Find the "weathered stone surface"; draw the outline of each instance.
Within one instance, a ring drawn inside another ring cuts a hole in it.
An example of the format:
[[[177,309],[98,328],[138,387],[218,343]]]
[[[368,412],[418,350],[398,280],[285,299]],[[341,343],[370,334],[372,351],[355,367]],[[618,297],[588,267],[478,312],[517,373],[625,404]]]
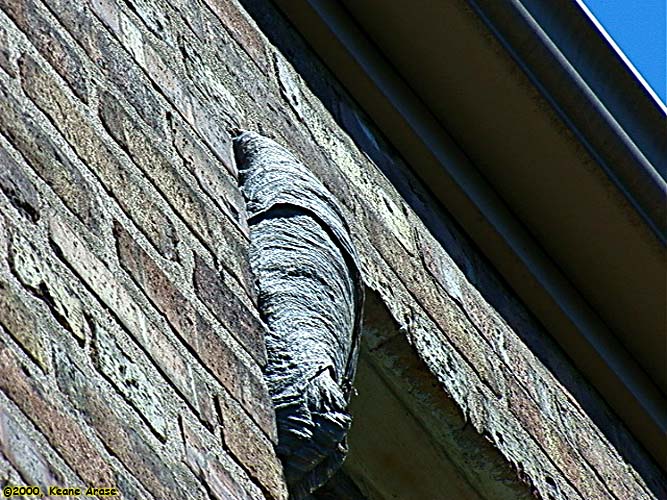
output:
[[[256,29],[252,24],[248,17],[235,5],[229,2],[222,0],[205,0],[205,2],[218,17],[235,40],[238,45],[243,48],[257,66],[262,74],[267,74],[270,70],[269,48],[256,35]]]
[[[42,301],[59,325],[72,334],[77,340],[79,345],[83,345],[90,333],[79,291],[64,278],[61,268],[52,256],[39,248],[45,246],[43,242],[39,246],[20,231],[9,226],[10,230],[9,247],[9,265],[11,271],[25,288],[35,297]]]
[[[236,185],[237,172],[234,162],[228,165],[215,158],[174,115],[168,114],[167,119],[172,137],[172,146],[178,157],[182,160],[183,164],[195,177],[201,189],[209,195],[220,209],[236,224],[244,235],[248,236],[248,231],[244,201]]]
[[[195,190],[196,182],[187,171],[178,172],[172,163],[154,144],[157,138],[146,135],[138,126],[129,114],[118,102],[116,97],[108,93],[102,93],[100,97],[100,117],[106,129],[130,156],[133,160],[151,180],[153,184],[210,252],[241,281],[246,290],[250,287],[247,266],[247,241],[227,217],[220,217],[219,212],[206,196]]]
[[[265,390],[257,386],[264,350],[252,307],[254,298],[243,242],[249,234],[231,148],[231,128],[255,129],[289,147],[337,199],[359,254],[364,284],[376,290],[399,328],[393,341],[376,337],[375,348],[406,341],[467,418],[505,457],[503,474],[518,472],[544,498],[667,498],[667,481],[592,389],[582,379],[446,214],[442,213],[410,171],[267,0],[89,0],[0,0],[0,282],[0,338],[4,339],[0,368],[1,397],[17,412],[0,417],[0,478],[45,477],[59,469],[67,481],[116,481],[128,498],[169,497],[174,482],[181,497],[263,498],[280,485],[267,439],[275,439],[275,423]],[[127,250],[125,270],[118,264],[112,220],[124,226],[137,248]],[[226,423],[220,421],[213,400],[226,387],[233,387]],[[59,389],[53,386],[53,353],[57,353]],[[258,470],[255,456],[266,460],[267,470]],[[176,435],[178,410],[182,436]]]
[[[29,96],[43,112],[50,116],[53,122],[79,156],[94,172],[126,213],[140,226],[147,236],[164,256],[171,259],[177,259],[177,235],[172,223],[157,204],[145,183],[130,171],[103,140],[90,119],[76,106],[52,77],[32,59],[28,57],[22,60],[21,68],[24,88]],[[68,186],[78,186],[77,181]]]
[[[165,127],[163,114],[155,111],[161,109],[159,98],[152,89],[146,77],[128,54],[120,48],[118,43],[89,9],[80,4],[74,4],[68,0],[53,0],[48,2],[48,7],[51,12],[65,27],[68,32],[84,50],[90,60],[94,64],[95,70],[101,72],[101,78],[117,87],[128,101],[137,111],[145,122],[151,126],[157,133],[164,132]],[[95,1],[93,5],[100,6],[106,2]],[[119,23],[120,19],[115,15],[112,22]]]
[[[21,92],[11,83],[0,78],[0,131],[23,156],[26,161],[50,186],[61,198],[66,205],[89,227],[95,228],[101,218],[95,197],[95,190],[91,188],[60,145],[44,131],[43,125],[37,116],[27,108],[27,103],[16,95]]]
[[[82,59],[73,48],[71,44],[65,40],[65,36],[57,28],[52,18],[48,15],[45,7],[33,0],[19,1],[1,0],[0,7],[10,17],[66,82],[77,96],[85,102],[88,102],[90,79],[87,68]]]
[[[219,404],[223,427],[222,433],[223,441],[230,450],[249,471],[252,477],[256,478],[273,499],[287,499],[287,491],[283,475],[283,468],[276,456],[271,442],[248,417],[240,406],[231,398],[223,394],[217,400]]]
[[[240,347],[234,347],[214,330],[212,324],[203,317],[180,291],[173,285],[150,257],[119,224],[115,224],[115,231],[121,264],[129,271],[150,299],[169,321],[181,338],[225,387],[241,402],[249,413],[271,434],[272,420],[262,409],[269,406],[268,393],[260,372],[249,363],[244,363],[236,353]]]
[[[209,308],[222,324],[230,325],[231,331],[239,341],[255,358],[262,368],[266,365],[265,327],[256,313],[251,312],[225,283],[221,273],[216,273],[199,255],[195,254],[194,285],[198,296]]]
[[[40,217],[40,213],[41,201],[36,190],[19,165],[4,148],[0,147],[0,189],[7,197],[12,205],[24,216],[32,222],[37,222]]]
[[[52,240],[62,257],[72,268],[86,285],[95,291],[100,300],[109,308],[135,339],[147,352],[151,358],[183,396],[186,401],[196,404],[193,375],[187,365],[187,361],[174,345],[173,341],[152,322],[148,318],[128,292],[124,285],[118,281],[113,273],[86,247],[84,243],[64,222],[52,218],[50,232]]]
[[[162,406],[167,399],[163,386],[154,382],[158,374],[146,370],[132,357],[132,351],[125,346],[121,346],[117,340],[120,336],[111,329],[90,318],[92,334],[91,357],[96,367],[105,377],[130,403],[147,422],[150,428],[161,441],[167,441],[169,410]]]
[[[6,478],[3,483],[3,485],[7,484],[10,485],[19,484],[22,482],[20,473],[16,470],[10,461],[5,457],[0,450],[0,477]]]
[[[50,485],[72,483],[78,482],[75,474],[57,458],[50,447],[27,429],[28,423],[10,409],[11,402],[5,399],[4,395],[0,395],[0,483],[18,486],[24,484],[35,485],[45,488]],[[7,462],[2,458],[6,457]]]
[[[180,45],[177,52],[169,50],[144,33],[134,18],[134,13],[129,14],[114,0],[107,0],[102,11],[96,12],[109,29],[114,33],[122,45],[132,56],[137,64],[143,68],[159,89],[201,136],[218,157],[224,162],[229,152],[229,137],[220,124],[227,126],[239,123],[238,115],[243,112],[230,92],[223,85],[213,85],[217,78],[209,66],[200,64],[196,66],[197,74],[188,74],[187,60],[182,57],[189,50],[186,44]],[[197,86],[204,86],[204,94]],[[220,103],[224,104],[221,110]]]
[[[133,471],[140,483],[157,498],[183,498],[193,491],[193,496],[197,496],[198,487],[179,474],[179,465],[172,463],[167,464],[147,438],[143,435],[140,425],[121,411],[121,405],[116,404],[113,398],[103,397],[104,391],[87,377],[65,353],[57,357],[56,368],[58,387],[65,394],[80,413],[81,417],[95,430],[105,445],[128,469]]]
[[[241,475],[232,467],[226,468],[220,459],[214,455],[209,446],[205,445],[202,439],[205,435],[197,429],[193,429],[182,417],[179,421],[185,450],[185,456],[184,460],[199,480],[205,484],[207,490],[213,498],[220,500],[235,499],[243,500],[265,498],[257,486],[249,484],[249,481],[241,481]]]
[[[38,323],[29,307],[30,301],[27,305],[24,299],[9,282],[0,277],[0,323],[37,363],[45,371],[49,370],[51,357],[50,344],[38,327]]]
[[[61,455],[67,463],[87,484],[109,487],[116,485],[115,475],[110,467],[101,456],[96,447],[83,433],[78,423],[63,411],[59,396],[55,397],[53,393],[47,396],[23,370],[7,345],[1,345],[0,350],[0,388],[32,421],[35,425],[46,437],[49,442]]]
[[[6,74],[8,76],[13,78],[17,74],[15,62],[16,53],[13,51],[9,42],[9,36],[4,26],[0,26],[0,50],[0,67]]]

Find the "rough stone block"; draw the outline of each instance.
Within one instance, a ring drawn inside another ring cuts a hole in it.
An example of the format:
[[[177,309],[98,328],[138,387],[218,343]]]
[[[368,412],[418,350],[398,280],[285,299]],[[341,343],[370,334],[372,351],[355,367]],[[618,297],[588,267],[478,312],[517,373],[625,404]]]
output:
[[[66,462],[87,484],[108,487],[115,486],[115,476],[111,468],[100,454],[96,446],[83,433],[78,422],[62,410],[64,406],[61,400],[52,390],[48,391],[26,373],[7,346],[0,346],[0,388],[23,412],[45,436],[51,445],[56,449]]]
[[[76,288],[80,285],[79,281],[72,283],[61,274],[62,268],[54,261],[53,256],[39,249],[37,244],[26,237],[19,228],[10,226],[9,264],[12,272],[26,289],[35,297],[42,301],[59,324],[74,336],[82,347],[90,333],[90,329],[84,315],[85,307],[81,300],[79,292]]]
[[[5,480],[9,479],[8,484],[16,486],[24,484],[24,481],[33,486],[37,485],[44,488],[54,484],[64,484],[70,482],[75,482],[75,475],[65,467],[56,464],[57,460],[52,456],[53,451],[40,442],[35,442],[35,436],[28,433],[25,427],[26,423],[21,422],[10,412],[9,403],[0,398],[0,485]],[[11,465],[11,471],[8,469],[3,471],[3,455]]]
[[[240,9],[232,2],[221,0],[205,0],[206,3],[229,31],[238,45],[243,48],[262,74],[268,74],[271,70],[271,66],[268,47],[259,36],[258,30],[245,12]]]
[[[59,74],[68,84],[74,93],[84,102],[88,102],[90,79],[87,68],[83,60],[57,28],[40,3],[33,0],[17,1],[9,0],[0,0],[0,7],[15,23]]]
[[[17,56],[16,51],[11,47],[10,36],[5,26],[0,26],[0,67],[9,77],[13,78],[17,76],[15,60]]]
[[[199,255],[195,254],[194,285],[198,296],[209,308],[220,322],[225,325],[254,357],[262,367],[266,365],[266,351],[264,337],[266,328],[256,313],[251,312],[225,283],[221,274],[214,271]]]
[[[219,99],[215,100],[194,90],[198,78],[191,74],[189,79],[185,73],[179,51],[168,51],[164,46],[154,43],[134,20],[133,17],[112,0],[107,0],[104,7],[104,14],[100,13],[107,26],[118,38],[121,44],[133,57],[136,64],[144,69],[160,93],[177,109],[191,126],[198,132],[218,158],[226,163],[229,153],[229,136],[220,125],[230,126],[229,114],[238,115],[239,107],[234,108],[234,103],[230,101],[231,93],[222,92],[227,105],[221,113]],[[205,85],[209,78],[198,81]],[[234,119],[232,123],[238,123],[238,119]],[[215,79],[215,75],[211,73],[210,77]],[[114,19],[120,20],[117,24]]]
[[[9,485],[17,485],[22,483],[22,477],[20,473],[14,467],[0,449],[0,475],[3,479],[0,486]]]
[[[199,489],[189,484],[174,474],[179,468],[176,463],[167,464],[150,442],[143,431],[141,424],[129,416],[117,399],[109,397],[104,388],[95,383],[95,379],[82,371],[66,353],[62,352],[56,358],[56,371],[58,387],[70,400],[87,424],[94,429],[111,453],[119,459],[144,487],[157,498],[171,499],[188,497],[188,491],[195,492]]]
[[[163,442],[167,441],[168,423],[167,417],[168,413],[165,403],[167,397],[162,384],[154,383],[161,376],[156,372],[147,372],[139,362],[141,358],[132,355],[132,351],[119,343],[119,335],[101,322],[91,318],[92,335],[91,356],[96,367],[115,388],[132,406],[147,423],[158,438]]]
[[[193,388],[195,383],[189,361],[182,355],[168,336],[150,320],[118,279],[117,275],[108,269],[86,246],[83,241],[71,229],[58,219],[51,219],[50,234],[53,243],[62,257],[89,288],[93,289],[101,301],[110,308],[132,337],[143,347],[150,357],[187,402],[196,407],[197,397]]]
[[[37,222],[40,217],[41,201],[37,191],[15,159],[11,156],[7,150],[0,146],[0,189],[7,197],[10,202],[17,210],[22,215],[32,222]]]
[[[80,4],[65,0],[50,0],[49,7],[54,16],[60,21],[75,40],[81,45],[103,80],[112,84],[120,90],[124,97],[137,111],[144,121],[148,124],[159,134],[164,136],[164,114],[156,111],[161,109],[160,101],[147,78],[133,60],[89,9]],[[111,9],[112,5],[107,1],[97,1],[93,4],[102,17],[105,8]],[[110,10],[105,20],[114,26],[121,21],[114,10]]]
[[[222,430],[224,443],[249,472],[252,476],[258,480],[274,499],[287,499],[287,492],[282,465],[276,456],[271,442],[248,417],[240,406],[232,398],[222,395],[217,400],[220,406],[220,411],[223,421]]]
[[[564,440],[562,430],[555,428],[552,423],[527,395],[526,391],[516,385],[512,384],[508,386],[507,404],[522,425],[540,445],[555,464],[573,483],[584,498],[604,498],[612,495],[605,485],[595,474],[569,442]],[[559,477],[550,478],[556,490],[561,490],[557,486],[563,480]],[[526,381],[528,386],[535,381]]]
[[[213,497],[218,500],[236,499],[243,500],[265,498],[257,489],[245,488],[242,482],[238,471],[230,470],[222,465],[212,452],[211,447],[202,442],[205,434],[194,429],[181,417],[180,422],[181,432],[184,444],[184,461],[199,480],[203,482]]]
[[[22,61],[21,70],[24,90],[43,112],[50,116],[56,126],[84,162],[97,175],[108,191],[110,191],[123,210],[135,221],[163,256],[172,259],[177,258],[177,235],[172,223],[162,210],[158,207],[153,195],[137,176],[133,175],[128,167],[117,158],[117,154],[105,144],[91,122],[91,118],[85,115],[71,100],[55,80],[30,57],[24,57]]]
[[[188,227],[213,254],[236,276],[243,277],[247,275],[246,263],[247,241],[227,217],[223,216],[209,200],[207,196],[195,190],[196,182],[187,171],[178,172],[171,160],[164,155],[155,144],[156,139],[145,134],[115,97],[107,92],[100,95],[100,117],[106,129],[131,157],[148,177],[156,188],[180,216]]]
[[[134,278],[149,298],[168,320],[182,339],[201,360],[203,364],[243,405],[248,412],[255,417],[262,426],[271,436],[273,429],[272,407],[264,381],[258,367],[249,358],[246,362],[236,354],[238,347],[235,348],[215,331],[210,322],[204,318],[166,276],[152,259],[118,223],[114,227],[118,245],[118,250],[121,263]]]
[[[171,132],[173,149],[181,159],[185,167],[194,175],[202,189],[215,201],[217,206],[239,227],[244,235],[248,236],[248,229],[245,214],[245,203],[236,183],[238,175],[234,161],[223,162],[214,157],[189,131],[183,122],[172,114],[168,114],[167,119]],[[224,166],[224,170],[219,167]]]
[[[95,191],[84,178],[67,154],[62,151],[62,146],[46,133],[40,121],[30,109],[28,103],[18,96],[21,91],[0,77],[0,131],[7,139],[22,155],[26,161],[42,179],[44,179],[69,208],[89,227],[96,229],[102,217],[99,209]]]
[[[45,371],[50,370],[51,360],[51,347],[49,341],[38,326],[38,322],[30,308],[31,302],[25,300],[10,283],[11,282],[0,277],[0,323],[39,366]]]

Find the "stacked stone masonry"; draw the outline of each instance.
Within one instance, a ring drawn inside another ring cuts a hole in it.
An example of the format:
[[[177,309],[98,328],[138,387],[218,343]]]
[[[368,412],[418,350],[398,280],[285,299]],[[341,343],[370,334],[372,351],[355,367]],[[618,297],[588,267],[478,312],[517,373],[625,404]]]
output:
[[[287,498],[282,469],[273,449],[277,439],[273,412],[261,371],[266,362],[264,335],[247,260],[248,230],[230,144],[230,130],[237,127],[262,132],[290,148],[342,202],[362,261],[364,285],[378,293],[407,338],[476,430],[488,437],[540,497],[558,499],[643,499],[667,492],[659,474],[647,480],[613,447],[579,403],[582,394],[594,404],[634,461],[654,470],[625,431],[554,347],[550,364],[538,359],[516,331],[519,327],[539,339],[547,338],[435,204],[406,167],[374,133],[357,110],[268,2],[248,2],[275,20],[291,41],[294,53],[282,55],[236,0],[0,0],[0,482],[12,484],[117,486],[125,498]],[[316,97],[285,56],[300,58],[321,80]],[[554,365],[582,389],[576,399],[553,374]],[[504,297],[503,315],[478,290]],[[373,162],[357,145],[363,138],[375,151]],[[411,197],[399,194],[400,184],[410,183]],[[382,172],[395,172],[394,186]],[[322,103],[338,106],[337,117]],[[505,318],[512,311],[512,327]]]

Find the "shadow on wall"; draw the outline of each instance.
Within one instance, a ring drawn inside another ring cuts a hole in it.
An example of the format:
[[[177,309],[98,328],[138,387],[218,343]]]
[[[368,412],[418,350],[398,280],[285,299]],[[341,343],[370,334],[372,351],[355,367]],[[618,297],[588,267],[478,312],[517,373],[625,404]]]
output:
[[[325,69],[327,65],[316,56],[303,58],[304,53],[312,53],[308,45],[295,31],[273,4],[264,0],[238,0],[263,32],[293,66],[343,130],[347,132],[356,145],[375,163],[446,251],[469,281],[556,378],[569,392],[615,448],[623,453],[625,458],[646,479],[648,487],[659,492],[662,486],[653,482],[652,474],[646,472],[646,461],[636,447],[628,446],[628,434],[620,430],[617,418],[597,393],[573,367],[564,351],[558,346],[542,326],[515,297],[509,287],[450,215],[428,192],[407,168],[405,162],[353,101],[337,83],[335,77]]]
[[[491,441],[475,430],[454,400],[443,391],[437,378],[420,358],[416,348],[409,341],[377,293],[367,290],[366,297],[361,351],[357,376],[355,381],[356,395],[352,398],[351,409],[354,419],[349,435],[350,452],[342,470],[354,480],[368,500],[382,499],[531,500],[534,489],[527,479],[525,483]],[[333,498],[357,500],[358,497],[339,496]]]

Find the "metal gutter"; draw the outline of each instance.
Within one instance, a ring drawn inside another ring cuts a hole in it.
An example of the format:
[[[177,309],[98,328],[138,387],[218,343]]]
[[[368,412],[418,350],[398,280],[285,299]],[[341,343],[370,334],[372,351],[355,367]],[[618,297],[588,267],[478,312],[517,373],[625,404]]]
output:
[[[658,97],[581,0],[570,2],[545,2],[541,0],[522,0],[521,3],[572,66],[651,163],[663,180],[667,181],[667,105]]]
[[[584,18],[574,5],[551,2],[508,0],[468,0],[496,37],[546,98],[587,147],[610,178],[640,213],[664,246],[667,242],[667,117],[663,108],[631,73],[625,63],[619,64],[618,54],[609,47],[601,51],[599,34],[591,31],[585,32]],[[551,24],[553,40],[523,4],[530,5],[531,10],[545,23]],[[565,54],[578,59],[576,69]],[[575,37],[571,37],[573,24],[580,28]],[[569,36],[564,32],[563,23],[567,23]],[[641,151],[636,142],[645,145]],[[633,103],[632,109],[628,109],[627,102]],[[530,44],[525,41],[531,39],[538,39]],[[626,130],[632,130],[634,137],[630,136]],[[589,54],[589,46],[596,50]],[[605,97],[603,102],[597,91]],[[661,127],[665,133],[658,133]]]
[[[278,0],[278,4],[342,82],[430,188],[460,223],[532,311],[565,349],[577,365],[661,466],[666,469],[667,444],[664,437],[667,432],[667,405],[664,396],[591,307],[498,195],[421,100],[382,56],[341,6],[335,2],[315,0],[294,1]],[[641,198],[637,203],[651,218],[656,217],[656,178],[648,169],[641,179],[649,179],[645,193],[633,184],[632,195]],[[602,129],[611,134],[620,132],[600,106],[593,101],[585,106],[589,113],[602,112],[602,125],[592,126],[591,131]],[[645,159],[632,140],[621,138],[623,149],[619,154],[646,167]]]
[[[575,100],[572,113],[565,115],[565,107],[554,107],[553,90],[571,100],[567,72],[552,71],[558,78],[535,83],[535,77],[502,44],[466,0],[439,2],[415,0],[409,10],[399,2],[380,0],[343,1],[345,8],[402,79],[449,135],[525,229],[640,364],[662,392],[667,395],[667,356],[664,337],[655,333],[665,331],[667,294],[665,246],[630,194],[634,185],[620,186],[604,167],[621,161],[643,172],[630,155],[617,154],[610,160],[607,154],[626,151],[620,141],[595,118],[595,110]],[[545,53],[541,38],[527,30],[514,37],[519,50],[536,59],[538,69],[559,64],[558,60]]]

